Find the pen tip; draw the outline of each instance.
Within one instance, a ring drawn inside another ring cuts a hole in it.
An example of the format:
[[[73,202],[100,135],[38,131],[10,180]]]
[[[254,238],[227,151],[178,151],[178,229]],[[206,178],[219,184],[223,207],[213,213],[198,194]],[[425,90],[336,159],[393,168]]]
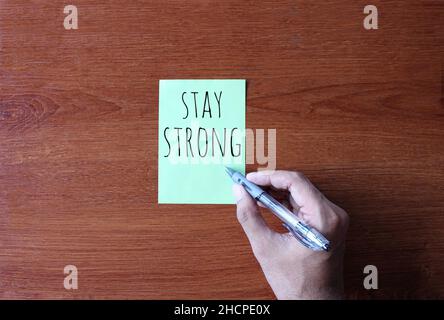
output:
[[[234,172],[234,171],[226,166],[224,166],[225,170],[229,176],[232,176]]]

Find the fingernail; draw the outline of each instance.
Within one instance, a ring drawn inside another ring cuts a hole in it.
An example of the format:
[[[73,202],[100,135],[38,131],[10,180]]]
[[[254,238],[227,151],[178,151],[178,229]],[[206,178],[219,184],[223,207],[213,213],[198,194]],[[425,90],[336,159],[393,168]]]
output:
[[[257,175],[259,173],[255,172],[251,172],[247,174],[246,177],[246,178],[250,180],[250,179],[254,179]]]

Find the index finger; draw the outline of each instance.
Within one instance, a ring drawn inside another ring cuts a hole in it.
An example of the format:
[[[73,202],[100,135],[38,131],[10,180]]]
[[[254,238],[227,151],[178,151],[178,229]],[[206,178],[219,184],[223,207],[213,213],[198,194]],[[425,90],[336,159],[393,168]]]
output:
[[[290,192],[292,198],[295,200],[296,204],[302,207],[309,212],[313,212],[314,210],[319,208],[319,203],[322,198],[320,191],[302,174],[298,172],[276,170],[271,171],[260,171],[247,174],[247,179],[256,184],[262,186],[272,186],[278,189],[287,190]]]

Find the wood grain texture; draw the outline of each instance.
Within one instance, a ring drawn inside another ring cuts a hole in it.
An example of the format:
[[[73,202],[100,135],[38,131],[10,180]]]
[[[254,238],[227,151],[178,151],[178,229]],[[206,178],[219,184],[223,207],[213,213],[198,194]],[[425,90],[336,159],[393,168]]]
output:
[[[222,298],[274,298],[235,218],[234,206],[157,205],[157,148],[158,80],[172,78],[247,78],[247,128],[277,128],[277,164],[280,169],[301,170],[332,200],[350,212],[351,220],[347,247],[345,275],[348,298],[444,298],[444,100],[443,87],[444,2],[437,0],[409,1],[379,0],[371,3],[378,6],[380,30],[367,32],[362,26],[364,1],[263,1],[161,0],[117,1],[77,0],[71,3],[60,1],[0,0],[0,298]],[[79,8],[79,30],[66,32],[63,27],[63,7],[69,3]],[[369,292],[363,289],[363,268],[370,263],[379,268],[379,290]],[[79,290],[70,292],[63,288],[63,266],[73,264],[79,268]]]

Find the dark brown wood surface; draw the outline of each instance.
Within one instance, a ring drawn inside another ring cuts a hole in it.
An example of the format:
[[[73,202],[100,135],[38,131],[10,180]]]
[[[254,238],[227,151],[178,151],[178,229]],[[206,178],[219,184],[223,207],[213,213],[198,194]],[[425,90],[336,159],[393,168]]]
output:
[[[0,298],[275,298],[269,288],[230,205],[157,205],[157,148],[158,80],[172,78],[244,78],[248,80],[247,119],[248,128],[277,128],[277,168],[303,171],[329,198],[347,210],[351,217],[345,266],[346,291],[349,298],[444,298],[444,131],[443,80],[444,2],[439,0],[407,1],[372,1],[379,8],[379,30],[367,31],[363,27],[365,1],[283,1],[194,0],[118,1],[77,0],[69,3],[62,1],[5,0],[0,2]],[[70,263],[79,268],[79,290],[70,292],[63,288],[63,268]],[[63,28],[63,7],[69,4],[78,5],[80,29],[68,31]],[[371,263],[379,268],[379,290],[368,291],[363,288],[363,268]]]

